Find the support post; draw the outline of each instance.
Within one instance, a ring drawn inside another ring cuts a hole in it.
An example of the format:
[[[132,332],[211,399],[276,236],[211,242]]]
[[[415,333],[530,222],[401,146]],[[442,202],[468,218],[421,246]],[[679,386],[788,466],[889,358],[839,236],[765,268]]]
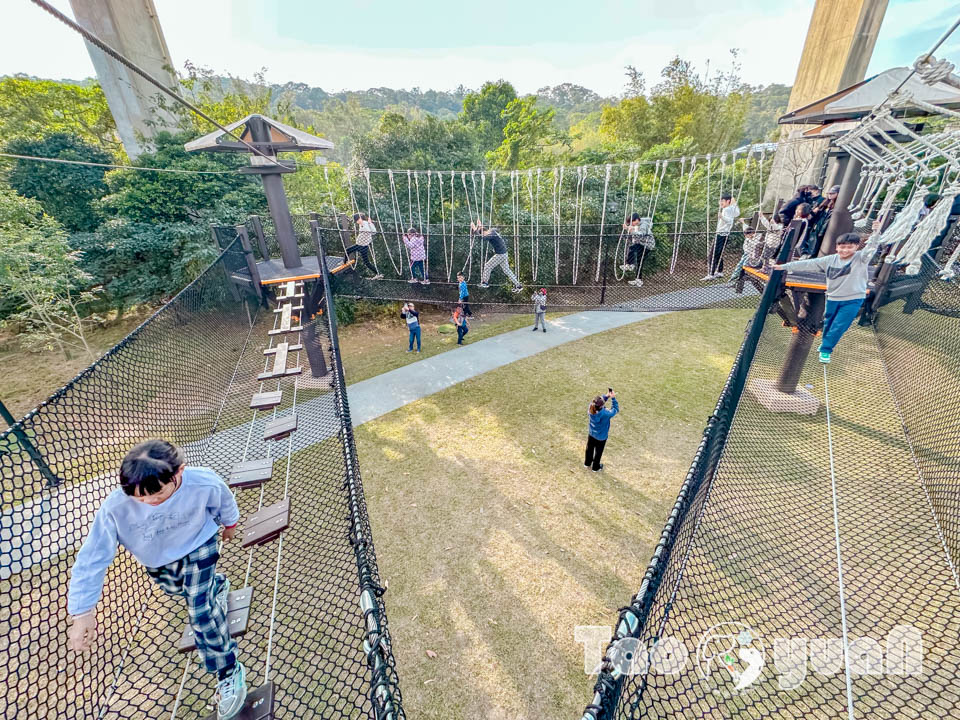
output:
[[[263,303],[263,292],[259,272],[251,246],[248,232],[245,225],[241,224],[236,226],[236,230],[240,238],[249,271],[250,271],[253,290],[258,299]]]
[[[836,238],[843,234],[852,230],[852,222],[848,207],[857,188],[862,167],[861,161],[854,157],[849,157],[845,169],[839,193],[835,204],[835,208],[828,224],[820,250],[820,257],[835,253]]]
[[[311,292],[307,293],[304,304],[303,333],[302,343],[311,367],[311,376],[316,377],[325,377],[330,371],[324,356],[322,343],[316,333],[316,316],[322,309],[326,295],[325,290],[325,284],[329,276],[326,270],[326,259],[320,239],[319,221],[312,219],[310,223],[311,235],[313,239],[318,260],[320,276],[316,281]],[[333,307],[327,307],[326,312],[333,312]]]
[[[0,400],[0,415],[9,426],[14,436],[36,466],[41,475],[47,480],[47,487],[57,487],[63,480],[54,473],[25,433],[21,424],[17,422],[4,404]]]
[[[261,176],[267,201],[274,224],[281,255],[285,268],[289,269],[298,268],[302,266],[296,237],[288,204],[283,185],[281,174],[276,172],[272,173],[262,172]],[[270,128],[262,118],[253,117],[248,124],[253,142],[267,148],[271,140]],[[262,159],[254,155],[253,160],[258,161]],[[271,153],[270,157],[276,160],[276,155]]]
[[[824,293],[807,293],[808,305],[806,317],[798,321],[796,331],[792,335],[785,360],[776,384],[777,390],[783,393],[790,394],[796,391],[800,376],[805,365],[818,330],[822,322],[825,299]]]
[[[270,254],[268,249],[261,219],[258,215],[249,215],[249,221],[253,229],[262,258],[265,261],[270,259]]]

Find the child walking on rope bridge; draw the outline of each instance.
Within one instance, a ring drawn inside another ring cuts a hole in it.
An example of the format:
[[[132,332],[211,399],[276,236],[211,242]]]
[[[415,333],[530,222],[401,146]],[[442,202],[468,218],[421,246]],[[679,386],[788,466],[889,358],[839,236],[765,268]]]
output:
[[[595,472],[602,470],[603,466],[601,459],[608,436],[611,418],[619,412],[619,408],[615,393],[611,388],[606,395],[595,397],[588,408],[589,429],[585,455],[584,467],[590,468]],[[612,409],[608,410],[604,407],[608,399],[612,401]]]
[[[421,328],[419,320],[419,314],[412,303],[405,303],[402,308],[400,316],[406,320],[407,325],[409,332],[409,347],[407,352],[412,352],[413,348],[414,340],[416,340],[417,348],[417,353],[421,353]]]
[[[352,217],[357,227],[356,243],[345,250],[347,256],[344,261],[349,261],[350,252],[358,254],[365,264],[374,274],[372,279],[382,279],[383,275],[379,273],[374,265],[370,263],[369,253],[377,227],[371,222],[365,213],[357,213]]]
[[[723,277],[723,252],[736,219],[740,214],[740,210],[730,192],[725,192],[721,195],[720,208],[713,251],[708,273],[702,280],[707,281]]]
[[[542,288],[533,294],[531,298],[534,306],[535,322],[533,330],[535,333],[542,325],[542,331],[546,333],[546,324],[545,320],[546,304],[547,297],[545,288]]]
[[[425,273],[425,262],[426,258],[425,241],[424,236],[417,230],[412,227],[407,230],[402,239],[408,251],[410,262],[411,279],[407,282],[414,284],[418,282],[427,286],[430,282]]]
[[[628,281],[628,283],[637,287],[641,287],[643,283],[642,278],[642,267],[644,258],[647,251],[652,251],[655,246],[655,240],[652,231],[652,217],[641,217],[638,212],[632,214],[630,223],[623,226],[629,241],[626,263],[620,267],[625,272],[637,271],[634,279]]]
[[[465,277],[462,272],[458,272],[457,275],[459,299],[459,303],[462,308],[464,313],[469,317],[473,315],[469,303],[469,292]]]
[[[479,222],[475,224],[471,221],[471,232],[479,235],[490,244],[493,253],[489,260],[485,263],[482,269],[480,287],[484,288],[489,287],[489,280],[493,269],[499,265],[504,273],[513,284],[512,292],[517,293],[522,291],[521,283],[509,266],[509,261],[506,244],[495,227],[485,231],[484,226]]]
[[[235,536],[239,515],[237,504],[228,487],[212,469],[186,466],[184,452],[165,440],[153,439],[134,447],[123,459],[120,470],[120,485],[102,503],[73,565],[68,594],[68,612],[74,620],[69,633],[70,647],[77,652],[89,649],[97,637],[96,607],[102,592],[105,574],[121,544],[133,555],[166,594],[184,597],[195,643],[207,672],[217,674],[217,711],[219,720],[233,718],[243,707],[247,693],[244,665],[237,661],[237,644],[230,636],[227,618],[227,602],[230,584],[225,575],[217,572],[219,526],[225,543]]]
[[[826,304],[822,340],[819,350],[820,363],[829,363],[835,346],[857,316],[865,299],[869,280],[869,264],[880,244],[880,236],[878,232],[873,233],[862,250],[857,250],[861,237],[855,233],[842,234],[836,241],[836,254],[796,261],[774,266],[777,270],[818,270],[826,273]]]

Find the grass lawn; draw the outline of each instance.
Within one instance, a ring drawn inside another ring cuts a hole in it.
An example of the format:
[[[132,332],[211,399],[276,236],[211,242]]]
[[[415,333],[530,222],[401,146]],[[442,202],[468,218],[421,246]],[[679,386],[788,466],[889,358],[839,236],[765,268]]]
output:
[[[4,369],[4,383],[0,397],[15,418],[19,419],[89,366],[92,361],[86,354],[74,352],[69,360],[57,351],[28,352],[21,348],[16,336],[0,334],[0,364]],[[156,308],[140,306],[128,311],[121,319],[103,327],[95,327],[88,330],[87,341],[98,357],[115,345],[146,319]]]
[[[441,325],[452,324],[448,313],[421,306],[422,350],[420,354],[407,352],[409,337],[405,321],[397,315],[392,319],[358,323],[340,328],[338,332],[346,381],[350,384],[361,381],[411,363],[455,348],[457,337],[455,330],[442,335],[438,330]],[[533,313],[516,314],[479,312],[475,310],[465,343],[470,343],[499,334],[528,326],[533,327]],[[547,320],[560,317],[565,313],[548,313]]]
[[[357,429],[358,448],[379,563],[390,590],[386,597],[406,710],[411,717],[480,720],[578,717],[589,697],[592,680],[583,673],[583,649],[574,639],[575,625],[613,625],[617,611],[636,589],[741,341],[749,311],[710,311],[668,314],[573,342],[486,374],[416,402]],[[605,471],[596,475],[582,468],[588,400],[609,386],[616,388],[621,404],[604,457]],[[357,371],[345,354],[347,373]]]

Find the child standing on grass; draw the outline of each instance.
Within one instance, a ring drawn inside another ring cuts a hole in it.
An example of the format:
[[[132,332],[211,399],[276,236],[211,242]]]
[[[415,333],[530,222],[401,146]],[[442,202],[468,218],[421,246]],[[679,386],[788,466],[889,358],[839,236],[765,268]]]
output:
[[[221,478],[207,467],[186,467],[183,451],[165,440],[153,439],[134,447],[123,459],[120,470],[120,487],[112,492],[101,505],[73,565],[68,594],[68,611],[74,621],[69,631],[69,647],[78,652],[90,649],[97,637],[96,607],[102,592],[105,574],[121,544],[129,550],[166,594],[184,597],[196,645],[207,672],[217,674],[217,713],[219,720],[233,718],[243,707],[247,693],[244,667],[237,659],[237,644],[230,636],[227,620],[227,602],[230,584],[225,575],[216,572],[219,526],[223,526],[222,537],[225,543],[234,537],[240,514],[235,499]]]
[[[425,274],[425,262],[426,258],[425,241],[424,237],[419,231],[410,226],[402,239],[407,249],[410,261],[411,278],[408,282],[412,284],[419,282],[425,285],[430,284]]]
[[[408,353],[413,351],[414,340],[416,340],[417,348],[417,353],[421,353],[421,330],[418,311],[416,311],[413,303],[405,303],[402,308],[400,316],[406,320],[409,332],[409,344]]]
[[[458,338],[457,345],[463,345],[463,339],[469,331],[469,327],[466,313],[462,306],[458,306],[454,311],[453,316],[453,320],[456,327]]]
[[[535,333],[541,326],[543,332],[546,332],[545,314],[546,310],[546,291],[544,287],[538,291],[533,293],[531,298],[533,302],[535,318],[535,324],[533,330]]]
[[[459,298],[459,302],[466,316],[472,316],[472,312],[469,303],[469,290],[464,276],[462,272],[458,272],[457,275]]]
[[[861,237],[855,233],[842,234],[836,241],[836,254],[790,262],[773,266],[778,270],[818,270],[826,273],[826,303],[822,339],[819,349],[819,359],[821,363],[829,363],[835,346],[857,316],[865,299],[869,278],[868,271],[869,263],[880,244],[879,232],[874,232],[862,250],[857,250]]]
[[[602,470],[603,466],[601,459],[608,436],[611,418],[619,412],[619,408],[615,393],[612,389],[609,389],[608,394],[594,398],[588,408],[588,418],[589,422],[588,439],[586,448],[584,466],[590,468],[595,472]],[[608,399],[612,401],[612,409],[608,410],[604,407]]]

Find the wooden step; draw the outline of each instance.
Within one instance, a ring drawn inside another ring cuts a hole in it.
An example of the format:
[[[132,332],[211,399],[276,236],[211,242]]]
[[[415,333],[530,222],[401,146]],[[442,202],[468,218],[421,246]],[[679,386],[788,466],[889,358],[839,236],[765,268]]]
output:
[[[231,488],[246,488],[258,486],[272,479],[275,458],[264,458],[241,462],[234,465],[230,473],[227,484]]]
[[[285,438],[298,429],[298,422],[297,413],[292,414],[272,420],[265,425],[263,437],[264,440],[280,440]]]
[[[279,405],[282,400],[282,391],[276,391],[265,392],[253,394],[250,404],[250,409],[259,410],[266,410],[271,409]]]
[[[244,522],[243,540],[241,544],[243,548],[266,543],[276,538],[289,527],[290,498],[285,498],[284,500],[262,509],[247,518]]]

